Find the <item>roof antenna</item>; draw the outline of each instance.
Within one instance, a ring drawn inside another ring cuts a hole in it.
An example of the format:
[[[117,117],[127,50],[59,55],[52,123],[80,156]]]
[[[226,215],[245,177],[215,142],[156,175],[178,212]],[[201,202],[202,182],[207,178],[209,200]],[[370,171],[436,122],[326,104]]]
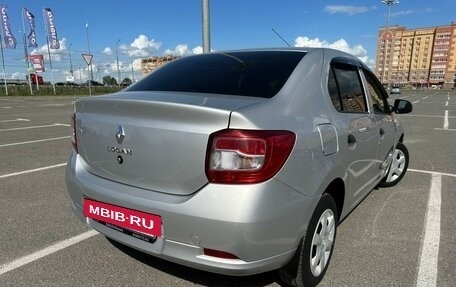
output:
[[[291,47],[291,46],[278,32],[273,29],[275,28],[271,28],[274,33],[286,44],[289,46],[287,47]]]

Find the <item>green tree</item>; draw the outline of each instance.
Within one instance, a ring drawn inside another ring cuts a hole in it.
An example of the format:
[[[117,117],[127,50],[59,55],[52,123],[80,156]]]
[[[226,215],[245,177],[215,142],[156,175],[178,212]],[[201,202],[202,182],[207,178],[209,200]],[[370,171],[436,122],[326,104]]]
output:
[[[103,84],[108,85],[114,86],[118,84],[117,83],[116,79],[108,75],[106,76],[104,76],[102,82],[103,80]]]
[[[128,86],[132,84],[132,80],[130,78],[126,77],[126,79],[125,77],[121,83],[122,86]]]
[[[102,83],[106,85],[110,85],[109,84],[111,81],[112,77],[108,75],[106,76],[104,76],[102,80]]]

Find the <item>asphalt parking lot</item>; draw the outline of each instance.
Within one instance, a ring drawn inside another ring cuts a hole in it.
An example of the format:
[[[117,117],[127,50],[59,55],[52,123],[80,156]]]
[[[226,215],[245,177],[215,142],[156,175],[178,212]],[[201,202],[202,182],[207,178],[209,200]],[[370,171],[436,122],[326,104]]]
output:
[[[0,286],[253,286],[281,286],[274,272],[241,278],[216,275],[180,266],[113,244],[104,237],[89,229],[72,215],[64,181],[64,169],[72,148],[70,141],[71,132],[70,119],[75,98],[69,97],[0,97]],[[404,98],[415,104],[413,113],[400,116],[406,132],[405,141],[411,157],[409,170],[401,183],[394,187],[373,190],[339,227],[334,254],[327,273],[320,286],[403,286],[434,287],[456,286],[456,225],[454,217],[456,206],[456,92],[432,91],[406,92],[391,98]]]

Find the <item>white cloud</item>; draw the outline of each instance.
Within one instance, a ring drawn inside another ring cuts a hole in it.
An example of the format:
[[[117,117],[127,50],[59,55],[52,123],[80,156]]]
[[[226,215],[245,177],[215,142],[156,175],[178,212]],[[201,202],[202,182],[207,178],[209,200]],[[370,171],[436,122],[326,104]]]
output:
[[[187,44],[179,44],[173,49],[166,49],[163,54],[166,55],[184,56],[187,55],[192,54],[191,49],[190,51]]]
[[[18,72],[14,72],[13,74],[12,72],[11,79],[25,79],[25,73]]]
[[[95,70],[98,74],[98,68],[101,77],[108,75],[113,76],[117,81],[118,75],[116,55],[117,50],[119,62],[118,63],[122,79],[126,77],[132,77],[132,68],[136,79],[139,77],[137,72],[141,70],[141,59],[150,57],[157,54],[162,44],[154,39],[150,39],[145,35],[140,34],[130,44],[126,43],[120,43],[117,47],[113,48],[109,46],[103,49],[102,53],[107,56],[107,60],[102,63],[98,63],[98,67],[94,68],[94,78],[95,76]]]
[[[407,15],[416,14],[423,14],[432,13],[433,11],[433,9],[431,8],[427,8],[419,11],[411,9],[407,10],[398,11],[396,12],[392,12],[390,16],[393,17],[403,16]]]
[[[391,13],[391,17],[395,17],[400,16],[407,15],[415,13],[415,11],[413,10],[403,10],[405,11],[400,11]]]
[[[88,67],[86,66],[85,68],[81,67],[78,68],[74,70],[73,74],[75,79],[75,82],[79,83],[83,83],[87,81],[89,79],[89,75],[90,73]],[[95,75],[95,70],[94,72],[94,77]]]
[[[161,46],[161,42],[158,42],[154,39],[149,40],[147,36],[143,35],[139,35],[129,46],[123,45],[120,46],[119,49],[130,56],[137,57],[148,57],[152,55],[158,51]]]
[[[51,53],[51,58],[52,62],[59,62],[63,60],[68,54],[67,40],[66,38],[62,38],[59,42],[60,44],[60,48],[58,49],[49,49],[50,55]],[[48,48],[47,44],[46,44],[32,50],[30,54],[41,54],[45,57],[44,58],[46,62],[49,58]]]
[[[311,39],[307,37],[304,37],[300,36],[295,39],[295,47],[328,47],[329,43],[326,41],[321,41],[319,38]]]
[[[198,46],[192,49],[193,54],[201,54],[203,53],[203,49],[202,46]]]
[[[140,35],[129,44],[120,44],[117,48],[119,52],[130,57],[139,58],[146,58],[151,56],[157,53],[160,48],[162,44],[154,39],[149,40],[148,36]],[[109,47],[105,47],[102,53],[108,56],[112,56],[114,53],[113,48]]]
[[[343,14],[347,14],[351,16],[357,14],[365,13],[369,11],[369,8],[364,6],[354,6],[334,5],[327,5],[324,10],[326,12],[330,14],[339,14],[337,13]]]
[[[126,61],[119,60],[119,69],[121,81],[127,77],[131,79],[136,81],[140,78],[141,64],[141,58],[134,59],[130,57],[130,60],[124,60]],[[117,68],[117,60],[111,60],[113,61],[106,62],[99,66],[100,68],[101,78],[107,75],[111,76],[117,81],[119,76]]]
[[[111,48],[110,47],[106,47],[102,52],[103,54],[108,55],[113,55],[113,52]]]
[[[353,55],[357,57],[362,61],[372,68],[375,61],[368,58],[367,52],[363,46],[359,44],[352,46],[344,39],[340,39],[332,43],[325,40],[321,40],[318,38],[311,39],[304,36],[300,36],[295,39],[295,47],[319,47],[330,48],[343,51]]]
[[[184,56],[196,54],[202,54],[203,50],[201,46],[194,47],[193,49],[189,49],[188,45],[186,44],[179,44],[173,49],[169,49],[165,50],[163,54],[166,55]]]

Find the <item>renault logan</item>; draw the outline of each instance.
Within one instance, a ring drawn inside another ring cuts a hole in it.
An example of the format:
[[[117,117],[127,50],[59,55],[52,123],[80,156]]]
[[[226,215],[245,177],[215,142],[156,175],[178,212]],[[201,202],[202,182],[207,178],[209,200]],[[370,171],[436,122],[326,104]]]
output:
[[[338,223],[376,186],[392,186],[399,182],[406,172],[409,156],[403,142],[405,134],[396,114],[411,112],[412,107],[409,101],[398,100],[391,106],[386,92],[372,72],[358,58],[336,50],[317,48],[299,48],[217,52],[181,58],[167,64],[121,92],[102,96],[82,98],[76,102],[73,118],[73,151],[66,170],[66,181],[74,213],[91,227],[111,239],[149,254],[191,267],[227,275],[248,275],[278,269],[286,284],[301,286],[314,286],[323,278],[333,251]]]

